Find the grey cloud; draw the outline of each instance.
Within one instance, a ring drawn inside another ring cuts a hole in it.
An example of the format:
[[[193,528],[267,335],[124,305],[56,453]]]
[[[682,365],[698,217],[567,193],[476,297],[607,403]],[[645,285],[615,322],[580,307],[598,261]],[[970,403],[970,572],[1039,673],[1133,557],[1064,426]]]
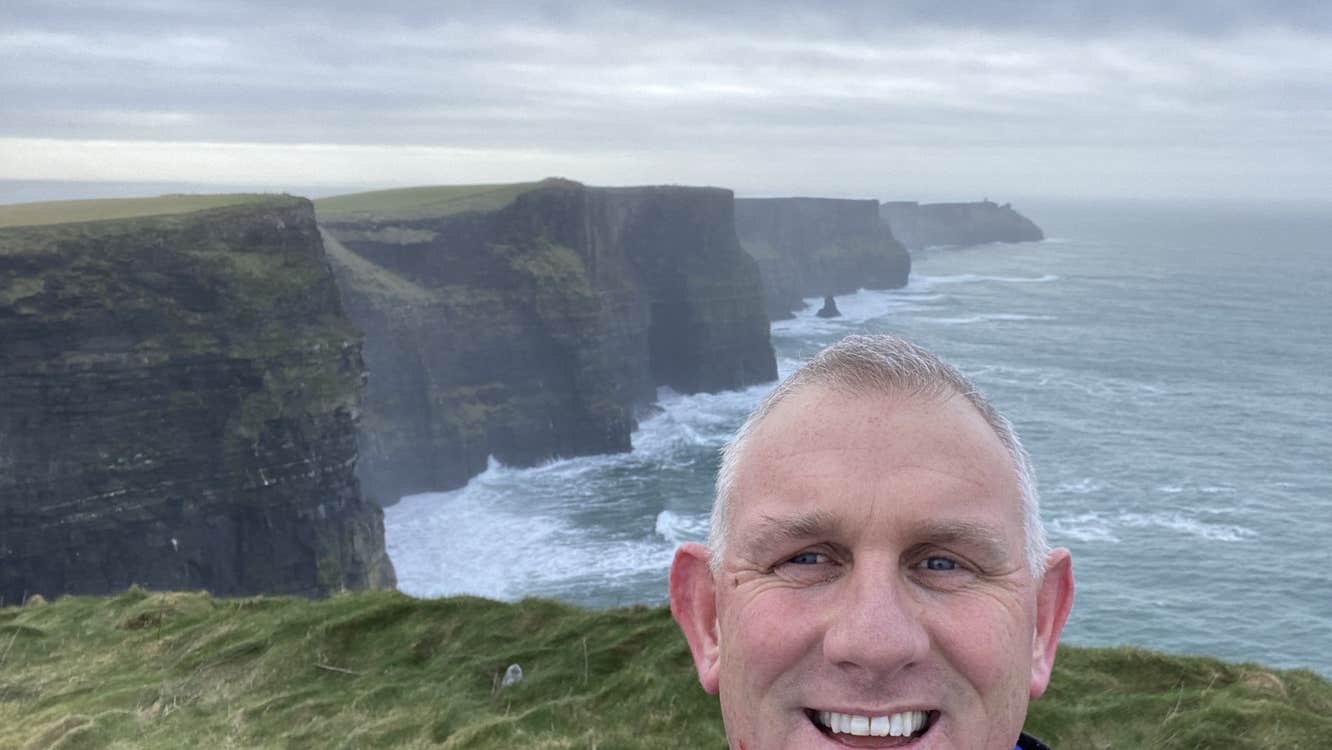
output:
[[[301,7],[244,2],[144,2],[10,2],[0,19],[0,137],[419,145],[629,153],[665,150],[772,161],[796,152],[825,154],[830,168],[853,169],[875,148],[951,150],[1003,146],[1011,155],[1060,148],[1115,157],[1124,150],[1243,149],[1250,160],[1265,159],[1263,149],[1305,149],[1311,159],[1326,158],[1332,118],[1330,11],[1321,3],[848,3],[826,6],[780,2],[603,5],[490,3],[476,4],[328,2]]]

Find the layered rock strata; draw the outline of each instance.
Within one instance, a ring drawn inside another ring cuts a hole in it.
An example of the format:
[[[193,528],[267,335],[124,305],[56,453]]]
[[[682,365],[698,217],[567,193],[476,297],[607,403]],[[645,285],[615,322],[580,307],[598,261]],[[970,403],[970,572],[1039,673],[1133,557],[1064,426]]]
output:
[[[343,315],[308,201],[286,196],[213,196],[196,200],[176,198],[0,207],[0,596],[9,604],[31,595],[93,594],[139,585],[163,589],[206,589],[218,595],[265,593],[321,595],[341,588],[391,587],[395,576],[385,552],[381,509],[363,501],[355,475],[355,425],[363,375],[359,336]]]
[[[370,495],[388,504],[409,493],[456,488],[485,469],[490,455],[507,465],[530,465],[552,458],[630,450],[636,411],[654,401],[658,385],[686,393],[737,388],[776,378],[757,268],[736,241],[730,191],[677,187],[591,188],[562,179],[524,185],[424,188],[336,197],[316,203],[348,315],[366,334],[365,352],[370,378],[360,439],[360,476]]]
[[[877,201],[812,198],[736,199],[736,229],[742,244],[758,263],[764,287],[766,311],[772,320],[786,319],[805,307],[804,298],[850,293],[862,288],[885,289],[905,286],[910,270],[910,256],[879,217]]]
[[[988,200],[980,202],[924,204],[903,201],[883,203],[880,208],[880,216],[891,228],[894,235],[911,251],[933,246],[963,246],[997,242],[1039,241],[1045,238],[1043,232],[1035,223],[1012,208],[1010,204],[999,205]]]

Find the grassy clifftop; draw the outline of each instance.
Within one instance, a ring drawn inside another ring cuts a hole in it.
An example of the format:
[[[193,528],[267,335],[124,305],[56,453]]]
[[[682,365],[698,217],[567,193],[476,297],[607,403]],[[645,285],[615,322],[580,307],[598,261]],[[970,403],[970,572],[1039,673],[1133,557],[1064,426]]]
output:
[[[558,184],[577,184],[566,180],[549,178],[540,182],[412,187],[333,196],[313,201],[321,221],[398,220],[436,218],[471,211],[496,211],[510,204],[519,196],[536,188]]]
[[[0,210],[0,227],[35,226],[145,217],[187,213],[241,204],[260,202],[272,197],[260,194],[173,194],[147,198],[129,198],[55,201],[1,205]]]
[[[353,593],[319,601],[280,598],[216,599],[202,594],[129,592],[115,597],[68,597],[52,603],[0,610],[0,747],[123,748],[234,747],[333,748],[384,747],[431,748],[723,748],[717,702],[698,688],[684,643],[665,609],[641,607],[591,612],[537,599],[508,605],[474,598],[417,600],[392,592]],[[1029,729],[1061,748],[1326,748],[1332,740],[1332,684],[1308,671],[1285,671],[1128,649],[1064,648],[1050,694],[1033,706]],[[526,679],[501,690],[499,678],[510,663],[521,664]]]

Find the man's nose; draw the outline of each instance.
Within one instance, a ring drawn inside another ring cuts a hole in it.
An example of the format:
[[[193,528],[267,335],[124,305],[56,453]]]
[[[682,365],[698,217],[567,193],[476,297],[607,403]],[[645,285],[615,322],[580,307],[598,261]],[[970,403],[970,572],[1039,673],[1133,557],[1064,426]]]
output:
[[[879,678],[891,675],[921,660],[929,651],[929,636],[922,621],[920,604],[911,594],[910,586],[896,562],[862,561],[855,565],[850,575],[844,579],[823,640],[824,658],[840,668],[864,671],[866,677]]]

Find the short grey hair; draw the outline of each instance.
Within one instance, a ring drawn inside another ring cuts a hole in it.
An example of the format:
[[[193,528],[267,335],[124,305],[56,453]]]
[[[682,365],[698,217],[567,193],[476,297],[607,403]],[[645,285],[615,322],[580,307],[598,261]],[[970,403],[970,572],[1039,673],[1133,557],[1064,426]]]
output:
[[[960,394],[979,412],[1009,453],[1015,468],[1022,502],[1025,558],[1031,576],[1038,579],[1043,575],[1050,547],[1040,515],[1038,491],[1030,458],[1009,421],[998,411],[969,379],[931,352],[902,338],[889,335],[851,335],[826,348],[780,383],[754,410],[723,449],[716,485],[708,542],[713,573],[719,570],[730,528],[730,511],[739,460],[755,431],[777,406],[797,393],[816,386],[851,395],[883,393],[942,398]]]

